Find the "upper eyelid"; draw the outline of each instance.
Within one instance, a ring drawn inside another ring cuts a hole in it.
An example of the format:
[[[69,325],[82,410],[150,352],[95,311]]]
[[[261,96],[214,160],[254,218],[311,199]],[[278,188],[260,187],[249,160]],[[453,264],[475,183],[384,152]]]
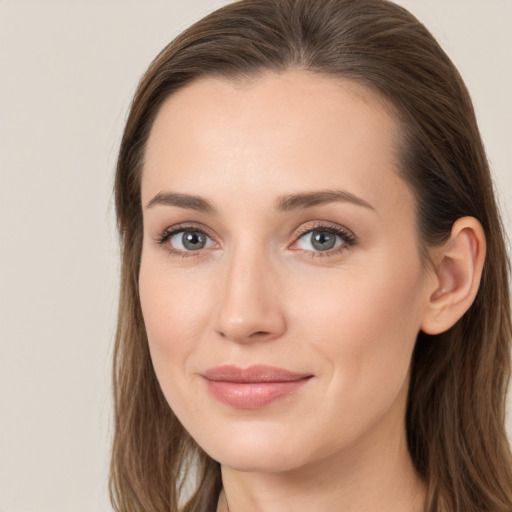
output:
[[[303,236],[316,231],[327,231],[334,234],[350,245],[358,243],[359,239],[353,231],[339,224],[327,221],[315,221],[315,225],[307,227],[300,231],[296,234],[292,245],[296,244]],[[325,251],[327,254],[329,251]]]
[[[168,235],[173,235],[180,232],[188,232],[193,231],[201,232],[213,239],[214,238],[211,234],[209,229],[204,227],[205,226],[197,225],[194,223],[181,223],[167,227],[158,233],[158,238]]]
[[[352,236],[355,236],[353,232],[349,229],[341,225],[327,221],[314,221],[316,224],[312,226],[306,227],[304,229],[300,229],[296,236],[300,236],[309,232],[322,229],[327,230],[331,229],[334,231],[338,231],[343,232]]]

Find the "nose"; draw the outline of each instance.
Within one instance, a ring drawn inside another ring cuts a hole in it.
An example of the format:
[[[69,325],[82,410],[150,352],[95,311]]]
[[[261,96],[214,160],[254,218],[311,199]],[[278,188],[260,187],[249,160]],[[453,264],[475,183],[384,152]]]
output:
[[[216,322],[216,330],[222,337],[238,343],[247,343],[261,341],[269,341],[282,335],[286,328],[285,314],[282,308],[281,295],[275,269],[263,255],[240,250],[227,261],[223,281],[220,285],[220,292]]]

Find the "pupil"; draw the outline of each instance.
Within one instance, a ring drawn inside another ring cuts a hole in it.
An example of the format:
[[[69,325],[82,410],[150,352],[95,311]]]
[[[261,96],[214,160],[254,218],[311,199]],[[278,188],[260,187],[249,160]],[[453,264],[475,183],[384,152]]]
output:
[[[327,250],[332,248],[335,244],[335,235],[331,233],[327,232],[320,232],[316,231],[312,233],[312,244],[315,249],[322,250]]]
[[[206,240],[204,235],[200,233],[194,232],[185,232],[182,238],[182,242],[185,248],[192,250],[197,250],[203,248],[205,244]]]

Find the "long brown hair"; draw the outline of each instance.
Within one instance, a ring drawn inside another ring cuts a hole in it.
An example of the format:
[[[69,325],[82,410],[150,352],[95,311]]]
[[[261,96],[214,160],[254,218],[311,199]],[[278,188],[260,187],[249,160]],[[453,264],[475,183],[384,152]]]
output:
[[[399,122],[403,136],[400,150],[401,174],[416,195],[418,228],[424,250],[445,241],[455,220],[466,215],[478,218],[486,232],[488,252],[481,285],[472,307],[452,329],[435,337],[419,333],[413,357],[406,422],[409,450],[416,469],[427,485],[426,512],[510,512],[512,508],[512,459],[505,429],[505,396],[509,378],[511,327],[508,266],[503,234],[487,162],[470,98],[458,71],[425,27],[404,9],[386,0],[243,0],[218,9],[185,31],[157,56],[141,80],[130,111],[120,149],[115,185],[116,205],[122,248],[121,291],[114,363],[115,424],[110,485],[112,502],[118,512],[177,512],[191,472],[198,478],[188,493],[191,497],[182,510],[200,512],[214,510],[221,486],[219,465],[201,450],[182,427],[163,397],[152,367],[140,306],[137,286],[142,242],[142,219],[140,185],[145,145],[153,122],[164,100],[177,90],[202,76],[221,76],[233,79],[253,77],[266,70],[281,72],[294,68],[351,80],[371,90],[390,104]]]

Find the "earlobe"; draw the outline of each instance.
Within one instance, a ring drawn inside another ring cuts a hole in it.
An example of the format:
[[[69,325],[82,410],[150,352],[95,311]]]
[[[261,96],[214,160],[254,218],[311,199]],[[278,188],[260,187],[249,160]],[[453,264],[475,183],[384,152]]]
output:
[[[460,319],[469,308],[475,299],[480,283],[485,258],[486,246],[485,234],[479,221],[472,217],[464,217],[457,220],[452,227],[450,238],[435,255],[434,268],[436,279],[436,288],[429,293],[427,306],[424,313],[421,328],[426,334],[439,334],[449,329]]]

